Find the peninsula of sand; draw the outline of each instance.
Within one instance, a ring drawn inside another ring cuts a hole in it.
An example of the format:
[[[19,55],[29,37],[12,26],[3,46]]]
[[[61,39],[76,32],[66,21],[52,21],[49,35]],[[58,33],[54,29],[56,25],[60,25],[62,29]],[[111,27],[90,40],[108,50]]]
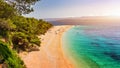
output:
[[[40,51],[35,51],[22,55],[24,54],[20,55],[22,59],[26,65],[27,68],[74,68],[73,64],[69,61],[69,60],[64,54],[64,52],[62,48],[62,43],[61,45],[62,41],[62,36],[64,32],[68,30],[71,26],[69,25],[66,25],[62,26],[55,26],[48,30],[45,35],[40,36],[41,44]]]

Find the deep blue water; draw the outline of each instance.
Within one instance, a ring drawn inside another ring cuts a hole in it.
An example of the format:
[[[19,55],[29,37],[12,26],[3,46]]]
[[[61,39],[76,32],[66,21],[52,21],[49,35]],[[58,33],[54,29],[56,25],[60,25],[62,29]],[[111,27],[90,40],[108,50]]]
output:
[[[118,26],[76,26],[74,27],[73,27],[65,33],[63,37],[64,37],[63,40],[64,46],[63,44],[63,49],[67,50],[66,53],[68,57],[69,58],[72,60],[75,65],[76,68],[120,68],[120,27]],[[67,53],[68,51],[69,53],[69,54]]]

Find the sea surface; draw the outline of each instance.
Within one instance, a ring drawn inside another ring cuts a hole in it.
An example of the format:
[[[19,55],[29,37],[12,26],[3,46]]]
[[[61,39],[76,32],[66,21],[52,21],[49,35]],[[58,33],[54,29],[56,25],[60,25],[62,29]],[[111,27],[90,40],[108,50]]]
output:
[[[73,26],[72,28],[65,32],[62,39],[63,45],[63,49],[65,52],[65,54],[75,66],[75,68],[120,68],[120,26]]]

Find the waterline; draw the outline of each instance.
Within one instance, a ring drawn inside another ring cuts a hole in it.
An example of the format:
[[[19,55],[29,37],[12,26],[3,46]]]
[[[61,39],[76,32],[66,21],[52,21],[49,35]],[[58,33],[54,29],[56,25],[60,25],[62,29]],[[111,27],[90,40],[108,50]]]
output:
[[[76,26],[78,27],[74,27],[68,31],[63,35],[63,49],[65,50],[66,54],[71,61],[75,64],[76,68],[119,68],[120,66],[120,61],[119,63],[120,55],[120,43],[118,42],[120,38],[119,39],[120,33],[119,28],[115,27],[99,27],[99,28],[95,26]]]

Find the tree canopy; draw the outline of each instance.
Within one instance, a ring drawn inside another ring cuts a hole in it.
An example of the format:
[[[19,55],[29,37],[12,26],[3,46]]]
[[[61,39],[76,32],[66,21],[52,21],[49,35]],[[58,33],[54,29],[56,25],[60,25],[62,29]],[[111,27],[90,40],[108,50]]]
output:
[[[11,5],[16,9],[19,14],[27,14],[33,11],[33,7],[32,6],[37,2],[41,0],[6,0],[4,1]]]
[[[14,16],[16,16],[16,14],[17,14],[15,9],[10,5],[5,2],[0,0],[0,18],[8,18],[6,19],[10,18]]]

